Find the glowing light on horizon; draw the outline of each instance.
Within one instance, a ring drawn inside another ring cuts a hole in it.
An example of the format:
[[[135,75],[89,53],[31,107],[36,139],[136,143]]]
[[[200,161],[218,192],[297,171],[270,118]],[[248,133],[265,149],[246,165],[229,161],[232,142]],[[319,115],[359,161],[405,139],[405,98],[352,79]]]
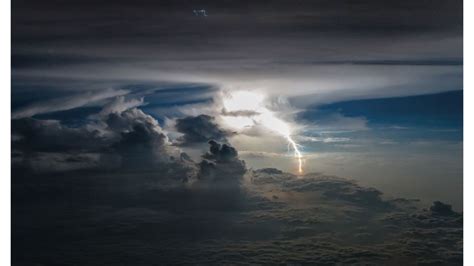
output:
[[[294,156],[298,162],[298,173],[303,174],[303,157],[301,151],[299,150],[299,146],[292,137],[292,132],[289,124],[276,116],[276,114],[264,106],[265,95],[248,91],[235,91],[224,97],[223,102],[225,112],[233,114],[231,115],[224,113],[222,119],[230,126],[239,130],[259,124],[285,138],[288,142],[294,152]],[[246,114],[239,114],[239,112],[250,112]]]

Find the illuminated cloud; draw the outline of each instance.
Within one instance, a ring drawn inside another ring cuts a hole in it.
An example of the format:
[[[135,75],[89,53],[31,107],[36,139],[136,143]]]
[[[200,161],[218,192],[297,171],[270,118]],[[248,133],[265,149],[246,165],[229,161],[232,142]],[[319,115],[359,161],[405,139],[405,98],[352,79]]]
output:
[[[276,113],[268,109],[265,105],[265,95],[257,92],[243,91],[234,91],[224,95],[223,102],[223,107],[222,120],[230,127],[238,130],[242,130],[246,128],[250,128],[256,125],[261,125],[271,132],[278,134],[285,139],[294,151],[294,155],[299,164],[297,170],[301,175],[303,172],[303,156],[300,150],[300,145],[293,140],[295,132],[290,128],[290,124],[277,117]],[[227,115],[230,111],[231,115]],[[235,114],[241,114],[238,116]]]

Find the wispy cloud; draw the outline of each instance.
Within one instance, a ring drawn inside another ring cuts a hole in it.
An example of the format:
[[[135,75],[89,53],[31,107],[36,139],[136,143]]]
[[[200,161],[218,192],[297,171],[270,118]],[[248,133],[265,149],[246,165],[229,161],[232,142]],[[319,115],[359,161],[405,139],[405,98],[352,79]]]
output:
[[[53,112],[58,111],[62,111],[80,107],[89,104],[102,100],[118,96],[124,95],[129,93],[129,91],[120,89],[117,90],[113,89],[104,89],[106,90],[90,91],[82,93],[75,94],[70,96],[55,98],[51,100],[35,102],[31,104],[24,107],[19,108],[12,113],[12,118],[15,119],[27,117],[31,117],[35,115]]]

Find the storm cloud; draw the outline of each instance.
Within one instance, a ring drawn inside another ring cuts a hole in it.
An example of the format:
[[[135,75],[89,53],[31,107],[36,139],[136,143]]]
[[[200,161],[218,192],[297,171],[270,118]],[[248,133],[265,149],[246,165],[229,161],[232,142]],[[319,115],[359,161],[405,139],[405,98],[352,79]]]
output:
[[[396,265],[462,265],[463,223],[462,203],[446,200],[446,194],[457,200],[462,194],[462,121],[463,33],[462,0],[405,1],[393,0],[329,1],[325,0],[223,1],[141,0],[137,1],[47,0],[16,0],[12,4],[12,263],[19,265],[172,265],[183,264]],[[305,174],[291,174],[295,161],[287,151],[285,139],[258,125],[241,133],[226,130],[221,117],[252,119],[258,111],[224,111],[220,105],[225,94],[245,90],[266,96],[265,107],[287,123],[295,141],[302,145]],[[421,199],[397,195],[404,181]],[[421,198],[427,185],[441,187],[441,194],[430,187],[431,199]],[[369,187],[370,181],[392,188]]]
[[[220,144],[213,140],[209,141],[210,147],[209,152],[203,155],[203,159],[199,165],[199,169],[198,178],[202,180],[214,183],[228,185],[238,185],[242,180],[242,178],[246,171],[245,162],[239,159],[236,149],[226,144]]]
[[[109,161],[109,164],[121,164],[136,168],[144,168],[155,167],[160,164],[170,162],[170,157],[179,155],[179,151],[171,147],[167,137],[158,123],[153,117],[134,107],[137,103],[133,101],[126,102],[120,97],[107,104],[98,114],[93,115],[90,119],[84,121],[79,125],[66,125],[58,120],[44,120],[32,118],[22,118],[12,120],[12,139],[13,151],[17,156],[15,163],[30,165],[35,160],[41,161],[41,157],[50,157],[52,153],[56,153],[56,157],[60,154],[67,156],[75,155],[74,163],[81,157],[91,161],[91,157],[83,157],[77,155],[95,154],[95,158],[97,165]],[[50,170],[55,170],[52,165]]]
[[[187,117],[176,120],[176,130],[184,135],[178,139],[181,145],[189,145],[206,142],[212,140],[223,141],[227,141],[227,137],[231,135],[231,133],[226,131],[219,126],[215,120],[215,118],[208,115],[201,115],[193,117]]]
[[[452,210],[450,206],[436,201],[429,209],[416,199],[386,198],[380,190],[363,186],[352,180],[315,173],[298,176],[275,169],[249,169],[231,144],[200,138],[208,148],[197,163],[172,144],[156,119],[135,106],[140,100],[128,104],[122,98],[112,101],[83,125],[74,127],[57,121],[26,118],[12,120],[14,150],[23,161],[13,165],[13,189],[12,194],[14,223],[12,229],[13,260],[17,263],[74,264],[114,264],[119,263],[145,265],[158,261],[165,264],[189,262],[202,264],[225,263],[265,264],[270,263],[317,264],[360,263],[376,265],[399,262],[426,264],[460,264],[462,260],[462,214]],[[192,123],[196,132],[209,132],[211,117],[204,116],[204,123]],[[25,161],[40,163],[48,162],[45,172],[33,167],[25,167]],[[110,156],[120,157],[115,163]],[[195,116],[184,120],[194,122]],[[107,160],[112,167],[104,167]]]
[[[437,0],[428,2],[418,1],[403,3],[396,1],[379,1],[366,0],[355,3],[348,1],[299,1],[296,5],[292,1],[280,0],[269,5],[264,1],[238,1],[217,3],[212,1],[185,2],[181,1],[143,1],[139,4],[120,1],[106,1],[92,10],[84,8],[89,2],[77,1],[60,4],[55,1],[23,1],[15,3],[12,15],[12,44],[13,80],[16,98],[22,95],[19,91],[29,91],[32,87],[62,85],[73,93],[84,89],[84,83],[102,91],[105,85],[114,87],[135,82],[179,82],[198,83],[228,87],[260,88],[293,98],[295,104],[302,106],[320,101],[408,95],[452,90],[462,86],[462,1]],[[192,11],[196,9],[206,9],[208,17],[196,17]],[[32,114],[23,110],[17,114]]]
[[[68,179],[62,179],[58,176],[43,177],[39,187],[37,176],[31,176],[28,183],[17,181],[12,195],[16,206],[13,215],[17,222],[13,226],[13,260],[19,263],[100,264],[113,264],[120,263],[144,265],[157,261],[167,264],[184,263],[212,264],[217,262],[258,264],[277,263],[308,264],[362,264],[375,265],[395,263],[401,260],[409,264],[461,265],[462,261],[462,214],[454,212],[439,214],[437,206],[428,210],[419,206],[416,199],[385,199],[380,191],[362,186],[348,179],[311,173],[300,177],[274,169],[262,169],[249,172],[249,181],[242,180],[241,192],[221,187],[207,187],[173,188],[157,185],[163,182],[149,176],[115,173],[113,177],[105,173],[83,176],[79,172],[70,174]],[[32,201],[36,207],[28,212],[21,211],[31,207]],[[64,205],[57,202],[58,197],[69,204]],[[50,212],[40,211],[47,206]],[[31,252],[20,252],[20,247]],[[57,230],[57,225],[67,230]]]

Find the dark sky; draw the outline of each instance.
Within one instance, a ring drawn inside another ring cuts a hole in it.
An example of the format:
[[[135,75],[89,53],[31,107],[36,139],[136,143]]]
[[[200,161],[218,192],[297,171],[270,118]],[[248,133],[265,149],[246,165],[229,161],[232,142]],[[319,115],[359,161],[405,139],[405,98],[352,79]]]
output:
[[[14,85],[19,92],[20,84],[58,86],[92,90],[107,86],[122,86],[133,81],[204,83],[225,86],[232,84],[265,87],[275,93],[301,97],[311,94],[320,94],[320,98],[331,100],[384,96],[396,96],[459,89],[461,83],[462,47],[462,1],[437,0],[433,1],[132,1],[14,1],[12,17],[12,58]],[[206,9],[208,16],[195,16],[193,9]],[[81,81],[97,81],[86,86]],[[307,96],[300,105],[309,104]],[[386,89],[399,86],[395,91]]]
[[[159,45],[184,49],[192,47],[201,48],[209,52],[223,44],[239,46],[248,42],[260,43],[268,48],[279,48],[274,41],[302,42],[310,45],[316,39],[323,37],[328,38],[326,42],[337,39],[350,38],[361,41],[377,40],[386,41],[398,38],[428,35],[445,38],[460,37],[462,33],[462,1],[349,1],[133,1],[102,1],[98,3],[94,1],[23,1],[13,2],[13,35],[15,50],[30,45],[74,44],[103,45],[123,41],[122,46]],[[360,48],[359,54],[370,52],[370,47],[349,47],[347,42],[346,48],[354,53]],[[205,9],[208,15],[205,19],[193,15],[193,9]]]

